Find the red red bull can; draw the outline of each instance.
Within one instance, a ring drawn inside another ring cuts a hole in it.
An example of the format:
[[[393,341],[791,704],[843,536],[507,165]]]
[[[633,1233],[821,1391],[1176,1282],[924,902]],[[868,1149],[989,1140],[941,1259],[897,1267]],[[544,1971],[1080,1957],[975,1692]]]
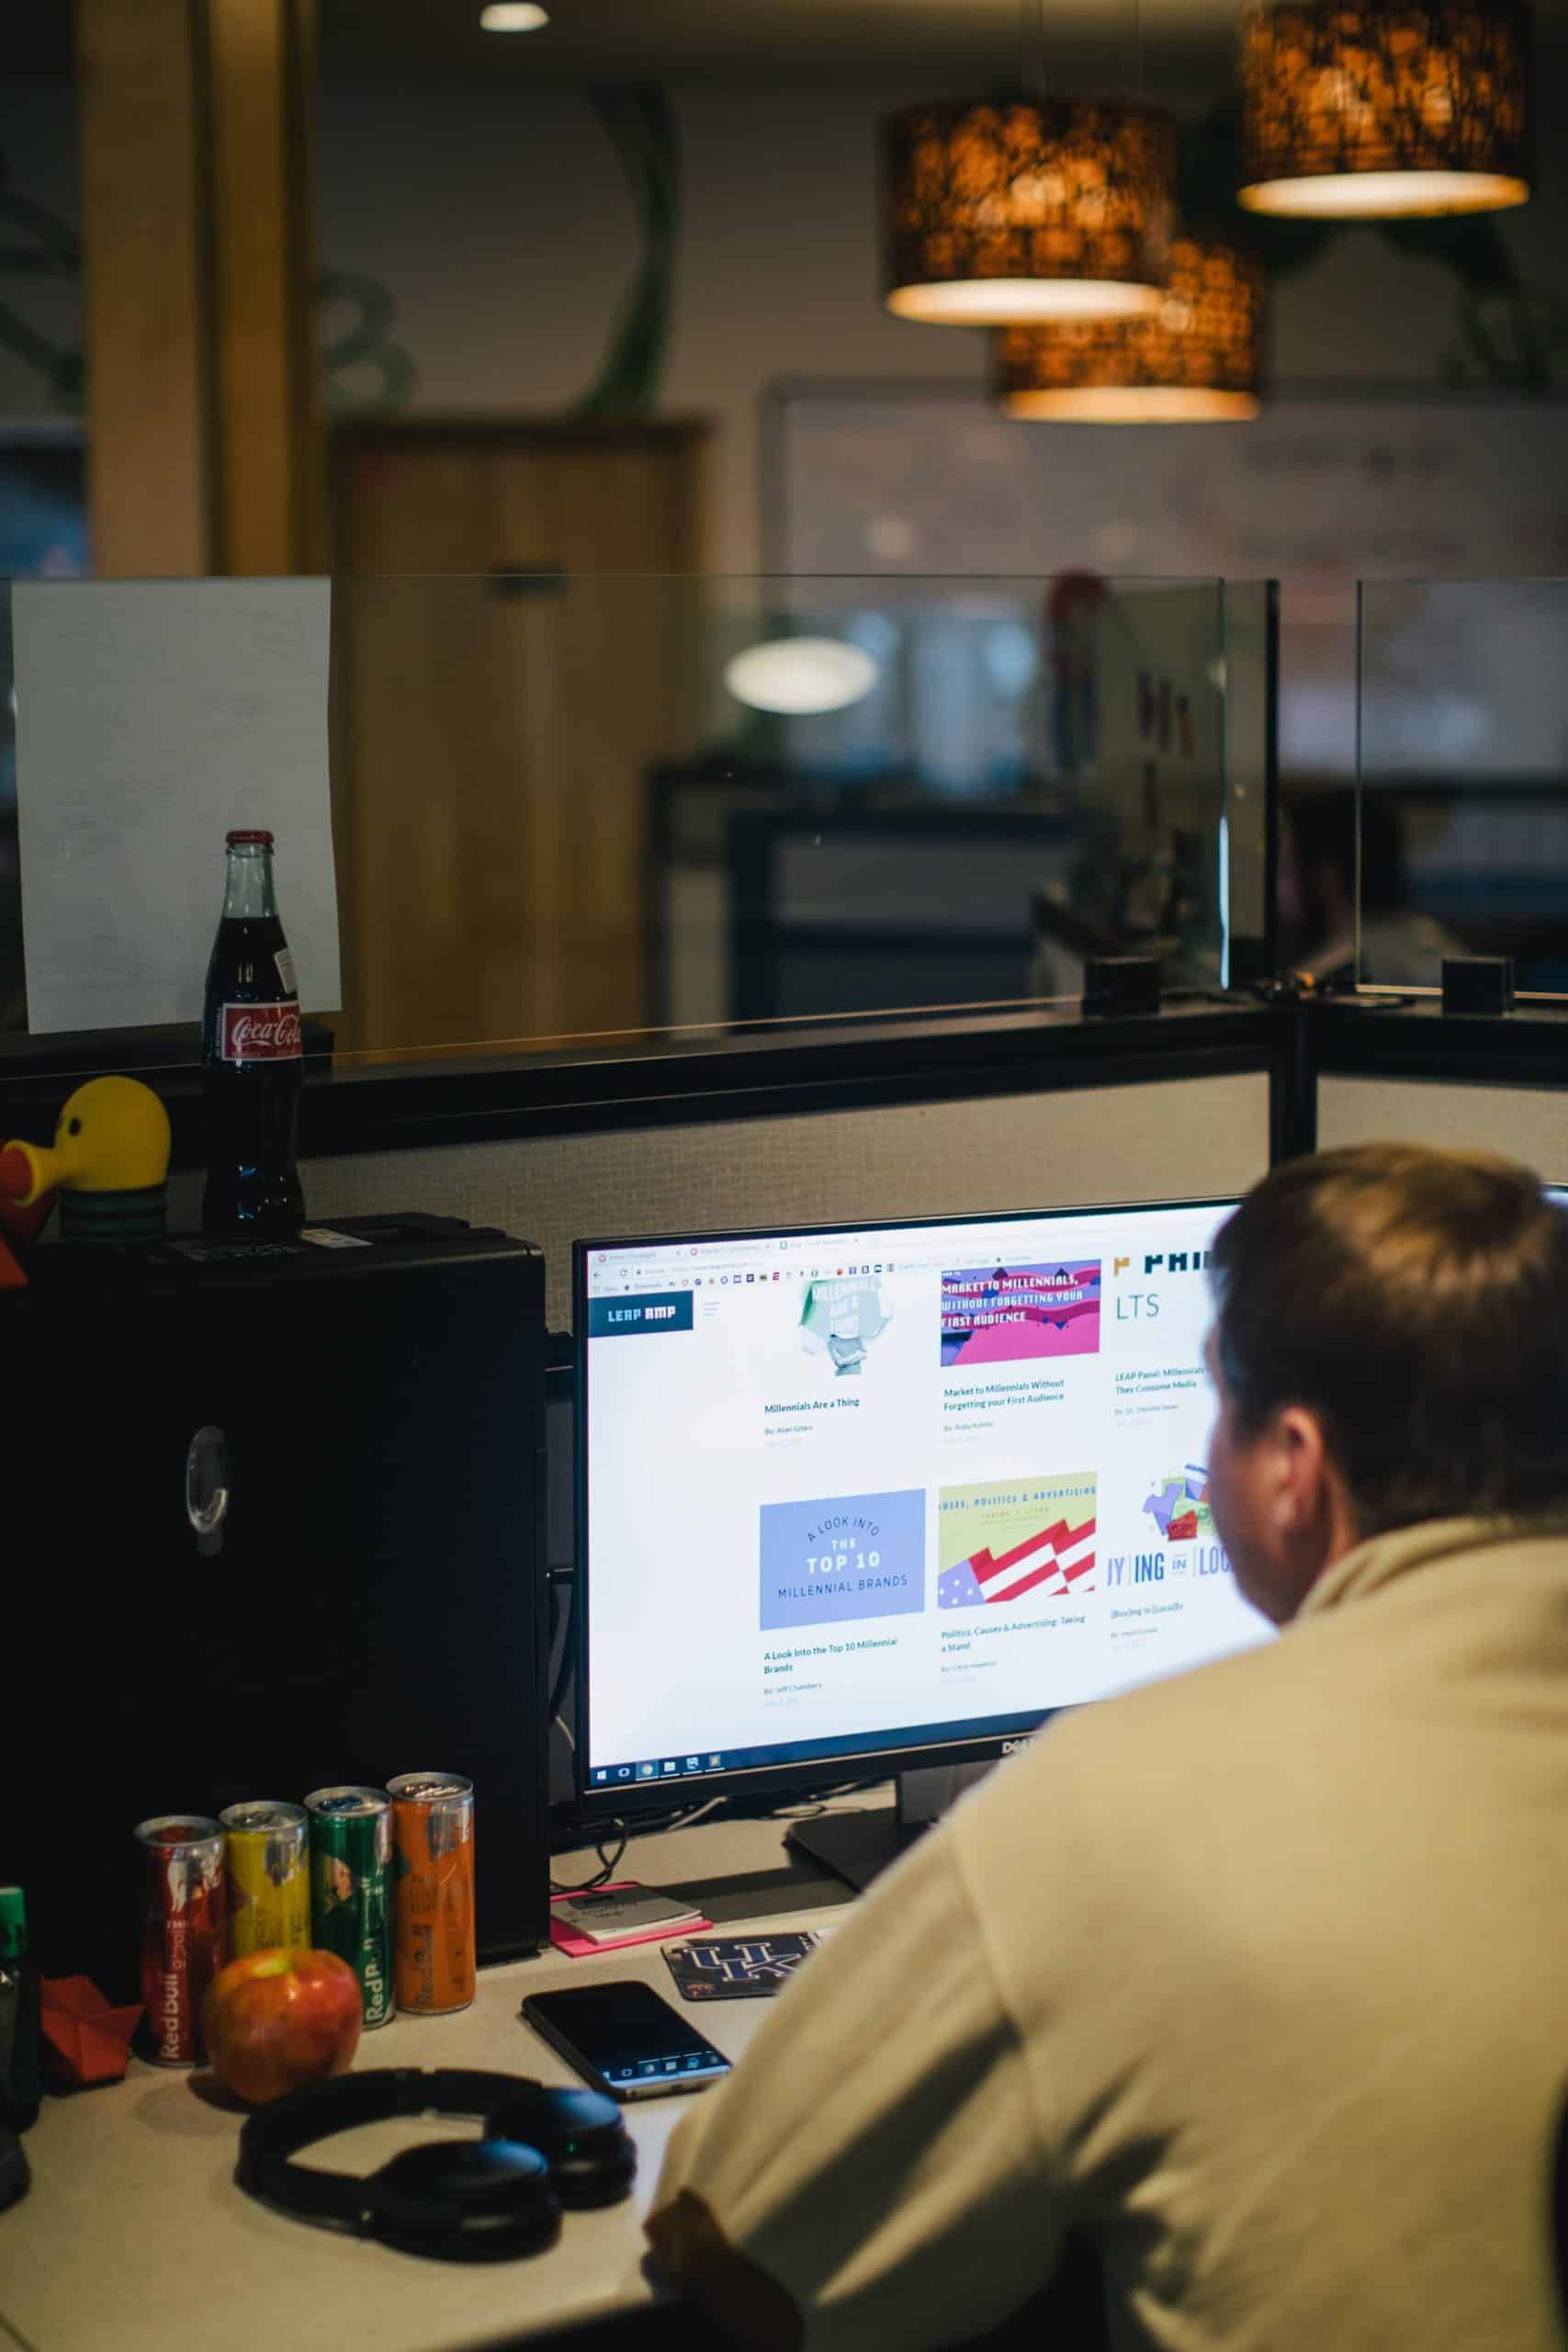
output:
[[[144,1820],[133,1832],[138,1849],[141,1948],[141,1978],[149,2056],[157,2064],[191,2066],[200,2059],[199,2017],[204,1994],[225,1960],[227,1908],[223,1832],[218,1821],[200,1816],[173,1815]]]

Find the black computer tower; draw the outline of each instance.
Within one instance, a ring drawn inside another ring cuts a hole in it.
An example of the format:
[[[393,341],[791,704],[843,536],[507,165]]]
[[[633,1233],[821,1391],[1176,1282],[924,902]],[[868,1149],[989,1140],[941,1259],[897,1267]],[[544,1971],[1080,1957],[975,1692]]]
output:
[[[229,1245],[191,1236],[129,1249],[42,1248],[32,1253],[29,1288],[0,1296],[5,1566],[0,1584],[0,1876],[27,1889],[37,1962],[44,1973],[87,1973],[113,1997],[135,1997],[132,1826],[159,1812],[208,1813],[248,1796],[300,1800],[312,1788],[428,1768],[467,1773],[475,1784],[479,1952],[483,1960],[530,1951],[548,1940],[544,1525],[544,1262],[532,1245],[451,1220],[413,1216],[342,1220],[285,1244]]]

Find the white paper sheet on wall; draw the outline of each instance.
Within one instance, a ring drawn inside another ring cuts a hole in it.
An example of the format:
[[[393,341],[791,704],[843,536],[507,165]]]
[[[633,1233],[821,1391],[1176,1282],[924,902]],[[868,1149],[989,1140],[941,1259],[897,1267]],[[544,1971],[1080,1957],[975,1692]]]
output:
[[[17,710],[17,808],[28,1027],[31,1034],[197,1020],[222,899],[224,832],[234,826],[263,826],[275,831],[277,896],[305,1012],[332,1011],[341,1004],[336,892],[331,823],[327,725],[331,582],[310,580],[16,583],[11,590]]]

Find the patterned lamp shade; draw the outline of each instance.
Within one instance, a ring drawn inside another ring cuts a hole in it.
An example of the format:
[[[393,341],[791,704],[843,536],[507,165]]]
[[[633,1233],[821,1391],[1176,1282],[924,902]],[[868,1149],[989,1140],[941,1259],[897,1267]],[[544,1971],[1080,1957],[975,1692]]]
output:
[[[1171,190],[1176,163],[1176,125],[1163,111],[1125,101],[1020,100],[1006,102],[962,101],[915,106],[894,117],[886,128],[887,304],[901,318],[974,326],[1042,318],[1132,316],[1157,309],[1166,281]]]
[[[1265,297],[1263,269],[1253,256],[1224,243],[1179,238],[1171,248],[1169,288],[1159,311],[1150,319],[1069,322],[1045,327],[1009,327],[996,338],[996,390],[1005,412],[1019,418],[1100,423],[1165,423],[1244,420],[1257,415],[1260,403]]]
[[[1244,98],[1242,206],[1259,212],[1335,218],[1366,218],[1480,211],[1522,204],[1529,197],[1529,0],[1287,0],[1244,18],[1242,62]]]

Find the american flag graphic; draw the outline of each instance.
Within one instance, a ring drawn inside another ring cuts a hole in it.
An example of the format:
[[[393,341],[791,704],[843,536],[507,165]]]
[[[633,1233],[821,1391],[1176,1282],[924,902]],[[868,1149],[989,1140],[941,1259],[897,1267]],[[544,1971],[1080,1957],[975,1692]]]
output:
[[[985,1546],[941,1575],[938,1586],[939,1607],[949,1608],[1010,1602],[1032,1591],[1043,1600],[1092,1591],[1097,1521],[1093,1515],[1075,1528],[1062,1519],[997,1557]]]

